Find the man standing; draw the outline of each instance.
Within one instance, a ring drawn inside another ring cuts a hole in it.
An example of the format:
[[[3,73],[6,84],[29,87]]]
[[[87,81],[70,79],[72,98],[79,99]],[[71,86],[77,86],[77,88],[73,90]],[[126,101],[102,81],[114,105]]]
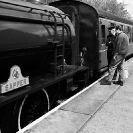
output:
[[[108,28],[109,34],[107,37],[106,45],[108,48],[107,52],[108,66],[109,68],[109,65],[113,57],[113,50],[116,37],[115,34],[115,28],[116,27],[112,26]]]
[[[114,55],[109,66],[109,71],[108,80],[105,82],[109,85],[111,85],[112,81],[112,79],[117,68],[118,73],[119,71],[119,76],[118,81],[115,82],[115,84],[119,84],[119,85],[123,86],[124,81],[123,72],[123,63],[128,52],[129,39],[127,35],[126,34],[122,32],[122,28],[119,24],[117,27],[116,25],[116,31],[117,37],[116,44],[114,49],[113,54]]]

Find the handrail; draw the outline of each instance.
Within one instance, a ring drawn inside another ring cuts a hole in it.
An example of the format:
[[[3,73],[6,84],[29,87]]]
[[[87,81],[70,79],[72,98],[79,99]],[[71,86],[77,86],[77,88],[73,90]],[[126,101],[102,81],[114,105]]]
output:
[[[57,13],[57,15],[59,15],[62,20],[62,38],[63,42],[62,40],[63,47],[62,45],[63,49],[62,47],[62,53],[63,57],[62,62],[63,67],[62,68],[62,76],[64,73],[64,47],[65,43],[64,34],[64,28],[65,30],[64,26],[65,28],[64,19],[61,14]]]

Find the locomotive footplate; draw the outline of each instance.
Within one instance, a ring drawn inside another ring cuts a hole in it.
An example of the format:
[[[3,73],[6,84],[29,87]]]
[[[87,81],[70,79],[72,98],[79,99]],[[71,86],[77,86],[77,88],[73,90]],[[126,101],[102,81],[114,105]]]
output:
[[[80,65],[79,67],[75,66],[71,66],[67,65],[67,70],[69,71],[63,75],[56,77],[49,75],[42,75],[35,78],[29,80],[29,84],[30,83],[28,86],[22,87],[16,90],[13,90],[4,94],[0,94],[0,107],[7,104],[12,102],[25,96],[35,92],[41,89],[42,87],[45,88],[55,84],[56,83],[62,82],[62,81],[66,80],[66,84],[70,78],[71,79],[73,83],[73,84],[77,82],[81,83],[80,82],[80,81],[83,75],[85,76],[83,82],[84,80],[84,86],[88,85],[87,84],[88,78],[88,68],[83,66],[81,67]],[[72,89],[74,86],[71,85]],[[66,91],[68,91],[67,89]]]

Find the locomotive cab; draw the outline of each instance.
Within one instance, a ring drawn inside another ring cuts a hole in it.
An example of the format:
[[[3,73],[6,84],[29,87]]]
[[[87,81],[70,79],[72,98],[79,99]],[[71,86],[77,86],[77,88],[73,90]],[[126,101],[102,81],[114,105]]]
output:
[[[93,77],[96,77],[97,79],[97,75],[107,70],[107,64],[108,64],[106,56],[106,47],[103,47],[102,45],[102,41],[101,30],[99,26],[99,15],[96,9],[84,2],[77,0],[67,1],[69,0],[66,0],[62,1],[56,1],[50,2],[50,5],[57,7],[67,14],[69,14],[69,18],[70,18],[75,28],[77,41],[78,49],[76,49],[76,51],[78,54],[79,55],[84,55],[84,66],[87,66],[89,70],[90,81],[92,79],[93,81]],[[85,52],[84,50],[85,48]]]

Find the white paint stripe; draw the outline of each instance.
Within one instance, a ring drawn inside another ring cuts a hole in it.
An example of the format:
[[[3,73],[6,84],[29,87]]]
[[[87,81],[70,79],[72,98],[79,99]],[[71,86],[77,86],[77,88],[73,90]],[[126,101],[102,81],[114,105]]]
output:
[[[64,105],[66,104],[81,94],[91,87],[97,83],[106,76],[109,74],[107,72],[106,74],[96,81],[90,85],[79,92],[65,101],[50,111],[44,115],[33,122],[25,127],[21,130],[16,133],[22,133],[31,128],[35,125],[41,121],[45,118],[48,117],[48,116],[56,111]]]
[[[130,59],[125,62],[129,62],[133,61],[133,58],[130,58]]]

